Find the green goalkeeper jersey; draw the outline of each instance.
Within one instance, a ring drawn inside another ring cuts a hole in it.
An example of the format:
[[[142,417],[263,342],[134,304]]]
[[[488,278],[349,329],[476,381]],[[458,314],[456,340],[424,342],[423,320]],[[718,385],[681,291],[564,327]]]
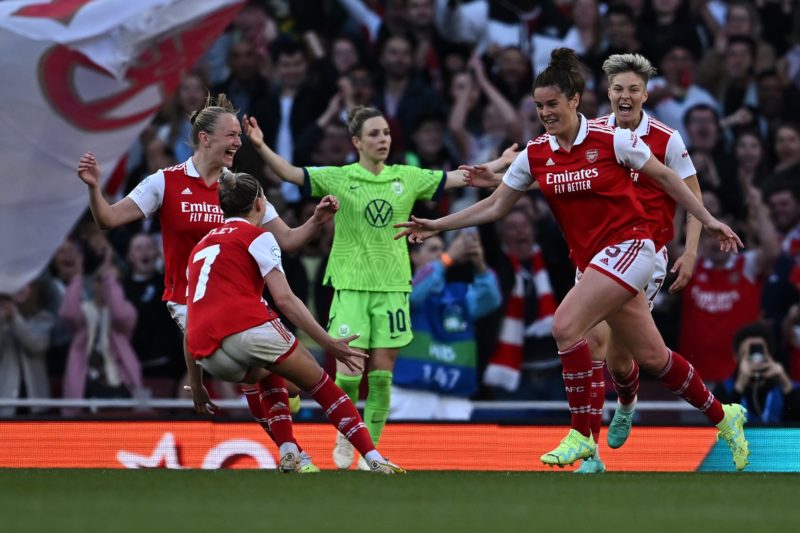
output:
[[[436,199],[445,183],[446,175],[442,170],[427,170],[404,165],[388,165],[376,176],[357,163],[340,167],[305,167],[305,192],[316,198],[333,194],[339,199],[340,208],[335,217],[334,240],[325,275],[324,283],[337,289],[384,292],[411,292],[411,272],[406,239],[393,240],[397,230],[393,225],[408,220],[415,201]]]

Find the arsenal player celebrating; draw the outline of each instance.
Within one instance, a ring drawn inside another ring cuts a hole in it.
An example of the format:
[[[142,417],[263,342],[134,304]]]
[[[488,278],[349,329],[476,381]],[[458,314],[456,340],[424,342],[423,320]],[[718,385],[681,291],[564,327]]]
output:
[[[642,108],[648,97],[647,82],[657,71],[644,56],[637,54],[615,54],[606,59],[602,66],[609,83],[608,95],[613,113],[595,120],[599,124],[631,130],[649,146],[654,157],[677,174],[701,203],[702,197],[695,169],[679,132],[649,116]],[[618,448],[624,444],[630,433],[637,396],[639,380],[639,369],[634,355],[623,345],[613,342],[608,323],[602,322],[593,328],[587,336],[593,356],[591,429],[595,442],[598,442],[604,399],[604,384],[603,361],[606,360],[617,392],[619,404],[607,433],[607,440],[610,448]],[[654,271],[645,289],[645,293],[651,310],[665,280],[668,262],[667,245],[674,235],[675,202],[657,182],[642,172],[631,170],[631,179],[647,220],[656,250]],[[671,271],[678,276],[669,288],[670,294],[679,291],[688,283],[693,273],[702,226],[698,219],[688,214],[684,252],[676,261]],[[597,455],[585,461],[576,473],[599,473],[606,469]]]
[[[241,146],[241,128],[233,106],[223,93],[214,100],[210,95],[202,109],[191,114],[191,143],[195,152],[188,160],[176,166],[160,170],[144,179],[127,197],[111,205],[103,197],[100,185],[100,169],[94,155],[86,152],[78,163],[78,176],[89,188],[90,209],[98,225],[104,229],[114,228],[147,217],[158,211],[162,230],[165,274],[165,290],[162,298],[179,327],[184,331],[186,318],[186,268],[190,251],[208,231],[222,224],[223,218],[217,193],[218,179],[223,171],[233,163],[234,155]],[[243,389],[251,412],[278,446],[293,441],[286,383],[280,376],[269,376],[256,386]],[[330,219],[338,208],[338,202],[332,197],[322,198],[313,218],[299,228],[291,229],[279,218],[273,206],[268,203],[262,223],[288,251],[297,250],[316,233],[319,227]],[[209,395],[200,382],[191,388],[197,413],[209,413]],[[304,453],[298,472],[319,471]]]
[[[281,250],[272,234],[258,226],[269,206],[257,180],[248,174],[224,172],[220,179],[219,200],[225,223],[209,232],[191,251],[188,267],[188,286],[187,343],[189,352],[199,365],[218,378],[234,382],[257,382],[266,375],[265,367],[289,379],[311,395],[322,407],[330,421],[360,453],[373,472],[388,474],[403,474],[404,470],[388,461],[376,450],[369,433],[354,404],[342,390],[334,384],[308,351],[283,325],[275,312],[267,305],[262,296],[265,284],[279,309],[338,360],[353,371],[361,371],[367,355],[348,347],[358,334],[335,339],[326,333],[303,304],[291,291],[281,266]],[[284,457],[291,455],[299,457],[299,450],[288,442],[281,450]],[[200,371],[196,365],[189,365],[192,382],[198,382]]]
[[[731,449],[737,470],[745,468],[749,453],[743,430],[746,412],[742,405],[722,405],[706,388],[701,379],[687,361],[664,345],[650,314],[644,291],[654,270],[655,251],[650,228],[634,190],[629,168],[644,172],[693,215],[718,239],[723,250],[736,252],[742,241],[729,227],[713,218],[675,174],[653,157],[650,148],[630,130],[591,124],[577,111],[584,85],[581,63],[571,49],[554,49],[549,66],[535,78],[533,97],[547,133],[529,142],[507,171],[499,188],[489,197],[464,210],[436,220],[416,219],[397,226],[406,228],[396,235],[416,243],[441,231],[490,222],[504,216],[535,181],[544,194],[564,234],[582,278],[565,297],[554,316],[553,335],[558,345],[571,417],[571,430],[556,448],[540,456],[543,464],[563,466],[593,456],[597,450],[590,431],[592,357],[585,336],[597,322],[607,321],[616,339],[638,357],[641,366],[655,374],[665,385],[707,415]],[[492,173],[486,167],[473,169],[478,173]]]

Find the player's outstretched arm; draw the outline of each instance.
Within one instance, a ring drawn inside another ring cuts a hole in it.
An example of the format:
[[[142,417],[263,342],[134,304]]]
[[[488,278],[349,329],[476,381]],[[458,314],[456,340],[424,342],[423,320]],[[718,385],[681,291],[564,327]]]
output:
[[[112,205],[103,196],[100,182],[101,170],[93,153],[87,152],[82,155],[79,161],[77,169],[78,177],[88,186],[90,209],[97,224],[103,229],[112,229],[145,217],[142,211],[131,199],[126,197]]]
[[[739,248],[744,246],[741,240],[732,229],[712,216],[692,192],[673,171],[651,156],[640,170],[657,181],[667,194],[673,198],[702,223],[720,242],[720,250],[737,253]]]
[[[258,124],[255,118],[245,115],[242,120],[242,128],[245,133],[256,150],[262,158],[276,173],[283,180],[302,186],[304,179],[304,171],[299,167],[294,166],[277,154],[265,143],[263,133]]]
[[[338,200],[335,196],[329,195],[322,198],[315,209],[314,215],[301,226],[292,229],[278,216],[262,226],[273,234],[281,249],[289,253],[294,253],[298,251],[310,240],[318,234],[324,224],[331,220],[339,208]]]
[[[671,272],[678,275],[667,291],[672,294],[677,292],[684,288],[688,283],[693,273],[697,255],[700,235],[702,231],[702,223],[696,218],[687,212],[687,217],[686,236],[683,254],[676,260]],[[696,174],[683,180],[686,185],[692,192],[698,201],[702,203],[702,194]]]
[[[458,168],[465,173],[465,181],[468,186],[480,188],[491,188],[498,187],[502,181],[502,174],[496,173],[487,165],[462,165]]]
[[[277,269],[272,269],[265,277],[265,282],[275,304],[287,317],[291,322],[304,331],[322,347],[351,370],[361,372],[368,355],[350,347],[349,343],[356,339],[359,335],[354,335],[346,338],[334,339],[320,326],[300,299],[296,297],[289,286],[284,273]]]
[[[500,157],[487,163],[472,166],[468,165],[461,165],[458,170],[451,171],[447,173],[447,180],[445,184],[445,189],[456,188],[467,186],[486,188],[491,187],[497,187],[502,179],[502,175],[497,173],[504,171],[514,160],[518,154],[517,149],[518,145],[515,143],[506,149]],[[487,171],[482,175],[475,175],[471,170],[475,168],[485,169]]]
[[[476,226],[500,219],[508,213],[524,193],[524,191],[518,191],[502,183],[490,196],[461,211],[433,220],[412,218],[410,222],[395,224],[395,228],[404,228],[393,237],[397,239],[408,236],[409,242],[416,243],[421,242],[425,239],[440,232],[471,226]]]

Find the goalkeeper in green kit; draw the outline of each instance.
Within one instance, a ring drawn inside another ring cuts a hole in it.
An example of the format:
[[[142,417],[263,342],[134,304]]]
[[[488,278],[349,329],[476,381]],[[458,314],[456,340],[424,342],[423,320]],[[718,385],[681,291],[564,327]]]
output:
[[[416,200],[436,200],[443,189],[466,186],[462,170],[446,172],[422,169],[405,165],[385,165],[391,145],[390,129],[382,113],[375,108],[363,107],[351,111],[348,128],[352,141],[359,154],[359,162],[339,167],[295,167],[285,160],[264,143],[263,134],[254,118],[244,116],[243,129],[260,155],[281,179],[301,186],[307,195],[318,197],[331,194],[339,199],[340,209],[335,216],[334,239],[324,281],[335,289],[327,330],[333,337],[361,336],[350,345],[368,353],[368,393],[364,414],[364,420],[374,443],[378,443],[389,413],[392,372],[399,349],[411,341],[408,295],[411,289],[411,276],[407,242],[395,239],[393,224],[407,221]],[[357,401],[361,377],[337,362],[336,383],[353,401]],[[350,469],[355,451],[344,436],[339,433],[333,453],[334,461],[340,469]]]

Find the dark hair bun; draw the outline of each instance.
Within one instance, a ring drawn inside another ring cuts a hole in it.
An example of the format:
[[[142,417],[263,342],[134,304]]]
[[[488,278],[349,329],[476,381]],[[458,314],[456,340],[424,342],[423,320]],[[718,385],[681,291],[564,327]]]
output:
[[[550,67],[561,70],[570,70],[579,71],[581,63],[574,50],[562,47],[554,49],[551,53],[551,58],[549,64]]]

